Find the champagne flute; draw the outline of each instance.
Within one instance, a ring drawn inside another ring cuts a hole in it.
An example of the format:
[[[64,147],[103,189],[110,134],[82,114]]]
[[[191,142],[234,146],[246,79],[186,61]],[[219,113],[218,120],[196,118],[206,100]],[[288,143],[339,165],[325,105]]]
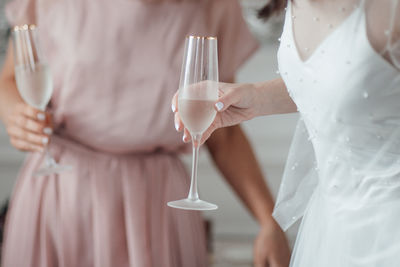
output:
[[[209,203],[200,199],[198,192],[197,173],[199,146],[202,135],[208,128],[214,120],[216,115],[216,111],[213,106],[218,97],[218,63],[217,38],[213,37],[187,36],[185,44],[185,50],[182,67],[178,100],[178,108],[180,117],[186,128],[190,133],[192,138],[193,154],[191,183],[188,197],[185,199],[169,202],[168,206],[181,209],[192,210],[214,210],[218,208],[215,204]]]
[[[14,26],[13,35],[13,41],[15,68],[15,77],[19,93],[24,101],[31,106],[44,112],[51,98],[53,91],[53,85],[49,67],[45,61],[39,44],[37,28],[35,25]],[[46,147],[45,152],[45,166],[34,173],[34,176],[43,176],[61,172],[72,169],[70,168],[72,167],[59,165],[53,158]]]

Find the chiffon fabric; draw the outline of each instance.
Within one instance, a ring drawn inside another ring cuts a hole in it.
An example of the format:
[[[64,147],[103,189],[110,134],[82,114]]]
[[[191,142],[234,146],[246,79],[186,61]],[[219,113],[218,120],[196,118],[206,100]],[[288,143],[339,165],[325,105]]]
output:
[[[221,81],[232,79],[237,69],[256,49],[257,43],[250,33],[242,17],[239,2],[230,0],[209,0],[148,3],[150,1],[108,0],[15,0],[8,5],[7,14],[11,25],[36,23],[38,27],[42,45],[52,71],[55,88],[50,104],[55,126],[55,135],[51,138],[50,151],[61,164],[72,165],[72,171],[46,177],[32,177],[32,173],[43,164],[43,155],[30,153],[23,166],[15,187],[7,220],[2,262],[3,267],[29,266],[46,267],[62,266],[129,267],[198,267],[207,266],[204,229],[200,213],[169,208],[167,202],[185,197],[189,188],[188,175],[178,156],[188,148],[174,128],[170,100],[178,87],[185,35],[192,34],[219,37]]]
[[[398,224],[400,211],[400,88],[398,36],[400,7],[398,1],[372,1],[299,1],[289,2],[286,13],[285,23],[278,55],[280,72],[291,96],[298,108],[300,117],[289,156],[274,213],[276,219],[285,230],[303,216],[291,263],[291,267],[399,267],[400,241],[400,228]],[[312,36],[300,29],[314,30]],[[320,42],[318,36],[323,37]]]

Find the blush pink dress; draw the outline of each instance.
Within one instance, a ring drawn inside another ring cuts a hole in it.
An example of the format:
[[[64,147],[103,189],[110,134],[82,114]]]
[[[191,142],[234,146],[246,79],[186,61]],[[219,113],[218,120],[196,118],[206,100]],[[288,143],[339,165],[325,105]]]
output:
[[[184,42],[186,34],[210,35],[219,37],[221,81],[234,77],[235,71],[256,48],[257,44],[249,32],[242,17],[239,3],[231,0],[208,0],[150,3],[133,0],[15,0],[7,7],[7,15],[11,24],[36,23],[40,30],[40,37],[52,71],[55,86],[51,104],[56,130],[50,145],[51,152],[60,163],[73,166],[73,171],[47,177],[32,177],[32,173],[44,162],[42,154],[29,154],[21,171],[14,190],[7,222],[2,267],[126,267],[207,267],[204,227],[200,213],[169,208],[166,203],[186,196],[189,184],[188,175],[179,158],[179,153],[187,149],[174,127],[170,101],[178,86]]]

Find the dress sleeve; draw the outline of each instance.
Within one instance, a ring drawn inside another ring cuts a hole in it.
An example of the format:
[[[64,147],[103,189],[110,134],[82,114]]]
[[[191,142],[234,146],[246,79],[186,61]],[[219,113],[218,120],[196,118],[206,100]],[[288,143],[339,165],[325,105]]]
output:
[[[258,42],[251,33],[243,17],[241,6],[237,0],[217,0],[219,5],[215,11],[220,17],[218,29],[219,57],[220,81],[225,82],[230,80],[235,77],[236,72],[241,65],[257,50],[259,46]]]
[[[36,0],[14,0],[7,4],[5,12],[8,19],[10,25],[34,24],[36,23]]]

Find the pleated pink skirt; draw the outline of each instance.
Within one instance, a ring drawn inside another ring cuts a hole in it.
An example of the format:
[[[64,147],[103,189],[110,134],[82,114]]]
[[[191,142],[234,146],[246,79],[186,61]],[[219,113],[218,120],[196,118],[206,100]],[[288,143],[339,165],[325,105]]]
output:
[[[14,191],[7,220],[5,238],[3,248],[2,267],[151,267],[207,267],[207,260],[203,222],[200,213],[169,208],[166,203],[186,196],[189,184],[187,174],[177,155],[164,153],[142,155],[112,155],[93,151],[71,142],[56,137],[52,139],[51,152],[60,163],[73,166],[73,170],[57,175],[45,177],[33,177],[32,173],[42,164],[43,156],[37,153],[29,156],[22,169]]]

